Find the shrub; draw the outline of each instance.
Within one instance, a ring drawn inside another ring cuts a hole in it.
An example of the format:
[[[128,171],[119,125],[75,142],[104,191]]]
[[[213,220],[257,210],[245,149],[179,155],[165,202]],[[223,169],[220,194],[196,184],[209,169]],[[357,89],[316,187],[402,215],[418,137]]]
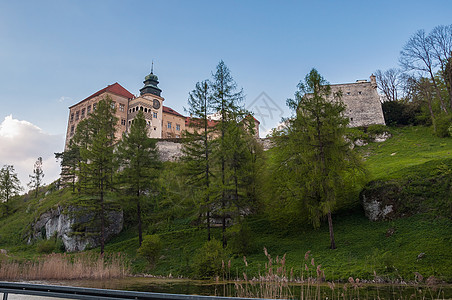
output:
[[[373,136],[377,135],[382,134],[389,131],[387,127],[387,126],[380,124],[373,124],[368,126],[367,131],[368,134]]]
[[[452,115],[442,114],[435,118],[434,122],[436,126],[436,128],[435,135],[442,138],[451,136],[452,126]]]
[[[358,140],[367,141],[369,140],[369,136],[362,130],[358,128],[347,128],[346,133],[346,137],[353,142],[354,142]]]
[[[237,254],[244,255],[248,254],[251,250],[253,242],[252,241],[252,235],[249,227],[246,222],[245,223],[237,224],[227,229],[228,248],[232,253]]]
[[[221,274],[222,268],[222,262],[227,261],[227,255],[225,251],[222,246],[221,242],[213,239],[205,243],[195,256],[192,264],[192,268],[194,272],[195,277],[199,278],[204,279],[212,278]]]
[[[51,239],[47,240],[41,240],[37,245],[37,249],[38,253],[43,253],[48,254],[52,253],[55,249],[56,248],[56,244],[54,239]]]
[[[144,237],[141,247],[138,250],[138,254],[149,262],[149,263],[152,268],[155,264],[162,248],[162,244],[160,239],[158,235],[148,235]]]

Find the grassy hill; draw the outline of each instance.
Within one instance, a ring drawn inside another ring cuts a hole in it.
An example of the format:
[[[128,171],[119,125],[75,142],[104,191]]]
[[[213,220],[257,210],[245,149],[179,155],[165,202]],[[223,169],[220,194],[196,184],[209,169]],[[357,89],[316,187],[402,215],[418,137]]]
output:
[[[428,211],[392,221],[371,222],[364,215],[359,204],[349,210],[337,212],[333,218],[337,247],[336,251],[328,249],[329,243],[327,223],[315,230],[309,225],[301,225],[291,228],[281,229],[273,226],[264,215],[257,215],[247,218],[250,248],[246,256],[248,265],[246,268],[242,255],[231,255],[231,272],[234,277],[246,272],[248,277],[262,273],[268,260],[263,251],[264,246],[273,257],[286,255],[288,271],[293,268],[295,277],[306,276],[305,263],[309,266],[311,261],[305,262],[305,253],[310,250],[316,265],[321,264],[327,279],[346,279],[350,276],[368,279],[373,279],[376,275],[384,278],[414,280],[414,272],[418,272],[425,277],[433,276],[452,283],[452,224],[450,212],[445,211],[441,214]],[[435,206],[435,200],[441,201],[447,204],[452,202],[447,196],[451,187],[452,167],[452,139],[440,139],[433,136],[427,127],[408,127],[392,129],[393,137],[384,143],[372,143],[358,149],[366,159],[366,165],[369,171],[369,180],[396,180],[406,187],[416,181],[418,189],[408,189],[407,193],[414,193],[416,197],[428,200],[429,205]],[[138,239],[136,230],[133,226],[125,230],[106,245],[106,252],[124,252],[131,258],[133,271],[137,273],[150,272],[157,275],[192,276],[194,255],[206,240],[205,229],[190,225],[190,218],[169,221],[173,225],[166,228],[149,228],[148,233],[158,233],[163,244],[161,256],[154,269],[150,270],[145,260],[137,256]],[[0,248],[4,248],[18,257],[30,257],[36,254],[36,245],[27,246],[24,242],[29,222],[39,214],[60,201],[71,197],[68,191],[55,191],[46,196],[42,195],[37,199],[21,197],[15,198],[14,215],[0,218]],[[221,228],[213,228],[213,236],[220,241],[221,235]],[[442,181],[434,181],[440,175]]]

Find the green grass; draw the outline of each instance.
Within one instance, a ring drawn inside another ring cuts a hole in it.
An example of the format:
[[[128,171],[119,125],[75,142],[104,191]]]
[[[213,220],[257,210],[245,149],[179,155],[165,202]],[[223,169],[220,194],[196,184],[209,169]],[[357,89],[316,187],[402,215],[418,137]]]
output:
[[[363,147],[359,150],[366,159],[366,165],[373,179],[389,179],[403,175],[400,171],[408,167],[422,164],[432,160],[452,158],[452,138],[439,138],[432,135],[430,128],[418,126],[416,127],[392,128],[393,137],[386,141],[381,143],[372,143],[367,146]]]
[[[452,224],[450,216],[430,213],[418,214],[392,221],[371,222],[366,218],[360,206],[336,213],[333,218],[337,250],[329,250],[329,237],[326,222],[318,229],[314,229],[309,225],[300,225],[296,227],[281,229],[275,226],[263,215],[257,215],[247,218],[252,235],[250,252],[246,254],[249,266],[245,267],[242,255],[230,255],[232,262],[231,276],[241,276],[244,271],[250,277],[263,271],[267,260],[263,252],[264,246],[273,257],[286,255],[288,268],[294,268],[296,276],[301,276],[305,265],[304,255],[309,249],[316,264],[321,264],[327,278],[347,280],[349,276],[365,279],[374,279],[374,273],[384,278],[414,280],[414,272],[419,272],[425,277],[433,276],[452,283]],[[450,168],[452,160],[452,139],[442,139],[434,137],[428,128],[420,127],[392,128],[393,137],[384,143],[373,143],[358,149],[366,159],[365,163],[370,173],[369,180],[400,180],[408,180],[412,185],[407,191],[428,199],[434,206],[437,191],[441,186],[428,183],[443,164]],[[138,238],[136,228],[128,228],[106,244],[106,252],[122,252],[128,255],[132,262],[132,270],[136,273],[151,273],[157,275],[191,277],[194,256],[206,240],[206,229],[190,225],[190,220],[180,219],[169,222],[165,230],[158,226],[149,227],[149,233],[159,233],[163,246],[160,258],[155,268],[150,271],[145,260],[137,256]],[[45,197],[43,193],[36,199],[30,196],[16,198],[13,202],[13,215],[0,217],[0,248],[5,248],[21,259],[36,256],[36,245],[26,245],[26,238],[32,222],[43,212],[71,198],[70,191],[55,191]],[[212,234],[215,239],[221,240],[221,228],[212,228]],[[419,253],[425,253],[422,258],[418,259]]]

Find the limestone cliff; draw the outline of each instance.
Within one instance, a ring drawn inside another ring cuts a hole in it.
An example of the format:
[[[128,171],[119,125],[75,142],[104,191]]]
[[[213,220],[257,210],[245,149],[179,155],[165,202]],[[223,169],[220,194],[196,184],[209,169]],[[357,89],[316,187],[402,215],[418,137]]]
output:
[[[49,239],[55,236],[63,241],[66,251],[71,252],[84,250],[88,247],[96,247],[100,245],[100,238],[96,235],[84,236],[79,234],[75,234],[73,230],[73,224],[86,221],[94,216],[89,214],[75,217],[76,216],[70,212],[74,212],[75,208],[71,207],[64,209],[60,206],[56,208],[48,211],[42,214],[32,226],[32,232],[29,238],[29,243],[33,240],[40,238],[44,238]],[[106,240],[115,235],[120,233],[123,227],[123,211],[110,211],[107,218],[109,221],[105,233],[105,238]]]

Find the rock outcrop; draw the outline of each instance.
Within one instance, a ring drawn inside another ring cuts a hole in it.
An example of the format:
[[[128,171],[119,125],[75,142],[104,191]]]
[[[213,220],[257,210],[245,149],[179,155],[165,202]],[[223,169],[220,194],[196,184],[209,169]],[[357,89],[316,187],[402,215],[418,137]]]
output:
[[[71,207],[64,209],[58,205],[58,207],[42,214],[36,222],[32,226],[32,232],[28,242],[30,242],[39,238],[44,238],[49,239],[55,236],[61,239],[67,252],[84,251],[88,247],[96,247],[100,245],[100,237],[96,234],[86,235],[80,234],[76,234],[73,229],[74,224],[88,221],[90,218],[94,218],[92,214],[88,214],[79,216],[72,213],[77,209]],[[107,212],[108,225],[105,231],[105,240],[106,240],[115,235],[120,233],[123,227],[123,211],[112,211]]]

